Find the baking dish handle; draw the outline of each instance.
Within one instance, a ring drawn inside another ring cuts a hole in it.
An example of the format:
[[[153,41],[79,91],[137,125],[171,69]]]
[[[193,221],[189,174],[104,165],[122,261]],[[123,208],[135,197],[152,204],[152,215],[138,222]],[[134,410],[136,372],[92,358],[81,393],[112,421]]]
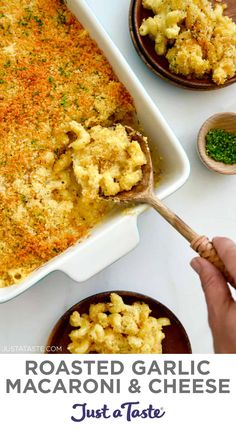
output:
[[[109,226],[109,224],[104,232],[104,229],[92,236],[84,242],[74,247],[64,258],[63,262],[55,270],[61,270],[75,281],[82,282],[93,276],[135,248],[139,242],[139,234],[137,226],[137,218],[133,215],[125,215],[116,225]]]

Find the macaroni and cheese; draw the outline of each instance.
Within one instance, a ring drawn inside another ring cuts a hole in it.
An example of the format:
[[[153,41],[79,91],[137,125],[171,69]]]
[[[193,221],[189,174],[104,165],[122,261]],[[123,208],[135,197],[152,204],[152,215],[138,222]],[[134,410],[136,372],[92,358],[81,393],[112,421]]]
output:
[[[100,193],[105,196],[113,196],[122,191],[128,191],[142,179],[142,165],[146,164],[146,158],[140,147],[140,145],[136,140],[132,140],[127,133],[125,127],[119,124],[111,128],[96,126],[87,131],[82,126],[74,122],[71,125],[73,130],[77,135],[77,139],[71,145],[73,152],[73,167],[76,179],[81,187],[82,195],[91,199],[98,198]]]
[[[103,54],[86,31],[60,0],[8,0],[0,2],[0,42],[1,48],[0,71],[0,276],[0,288],[19,282],[32,271],[80,240],[88,235],[90,229],[102,219],[111,208],[112,204],[100,199],[92,199],[80,190],[73,169],[71,143],[76,142],[75,124],[81,124],[85,129],[100,126],[108,127],[117,122],[134,126],[134,105],[131,97],[117,78]]]
[[[192,75],[201,78],[210,73],[214,82],[218,85],[224,84],[226,80],[234,76],[236,72],[236,24],[228,17],[223,15],[226,5],[218,3],[214,6],[207,0],[143,0],[143,7],[153,11],[155,17],[150,17],[144,20],[140,28],[140,34],[144,36],[148,35],[155,42],[155,49],[158,55],[165,55],[169,63],[169,67],[172,72],[188,76]]]
[[[162,353],[162,341],[165,336],[162,330],[163,326],[169,326],[171,321],[167,318],[155,318],[150,316],[151,311],[148,305],[144,303],[136,302],[131,305],[125,304],[121,296],[113,292],[110,297],[110,303],[102,303],[92,304],[89,309],[89,313],[80,315],[78,311],[73,312],[70,318],[70,322],[71,326],[77,328],[71,331],[70,336],[71,342],[68,346],[68,350],[74,354],[97,353],[110,354],[139,353],[146,354],[151,353],[155,354]]]

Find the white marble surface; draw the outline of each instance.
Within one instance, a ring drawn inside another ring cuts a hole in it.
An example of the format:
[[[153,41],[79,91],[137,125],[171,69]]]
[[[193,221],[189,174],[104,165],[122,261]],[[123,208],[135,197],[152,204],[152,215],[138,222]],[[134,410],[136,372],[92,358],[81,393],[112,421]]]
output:
[[[51,328],[56,320],[72,305],[81,299],[96,292],[117,289],[131,290],[145,293],[156,298],[171,308],[183,323],[190,337],[194,353],[212,353],[212,341],[207,322],[206,306],[198,279],[189,266],[189,262],[193,254],[184,240],[153,211],[149,210],[139,217],[140,244],[134,251],[85,283],[78,284],[59,272],[50,275],[19,297],[8,303],[0,305],[0,352],[4,352],[19,346],[18,351],[28,346],[37,351],[39,346],[44,345]],[[222,176],[208,171],[199,161],[196,151],[196,137],[200,126],[207,117],[219,111],[236,111],[236,86],[209,92],[190,91],[175,87],[153,75],[138,58],[130,40],[127,23],[129,0],[87,0],[101,22],[121,51],[167,120],[187,152],[191,165],[191,177],[183,188],[167,199],[166,203],[189,223],[197,231],[211,236],[218,235],[226,235],[236,240],[236,203],[235,196],[236,176]]]

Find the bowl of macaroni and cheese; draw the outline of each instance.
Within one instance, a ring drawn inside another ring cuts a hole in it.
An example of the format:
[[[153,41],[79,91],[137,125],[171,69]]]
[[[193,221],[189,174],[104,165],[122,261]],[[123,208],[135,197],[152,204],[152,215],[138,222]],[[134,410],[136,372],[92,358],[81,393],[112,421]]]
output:
[[[132,39],[137,52],[148,67],[155,73],[163,78],[170,80],[178,85],[193,89],[206,90],[215,89],[230,85],[236,81],[236,8],[233,0],[219,2],[208,0],[132,0],[130,10],[130,30]]]
[[[52,331],[47,343],[47,353],[98,354],[158,354],[191,353],[191,346],[186,331],[176,316],[165,306],[156,300],[145,295],[127,291],[114,291],[96,294],[81,301],[68,310],[58,321]],[[54,350],[54,347],[59,347],[59,350]]]

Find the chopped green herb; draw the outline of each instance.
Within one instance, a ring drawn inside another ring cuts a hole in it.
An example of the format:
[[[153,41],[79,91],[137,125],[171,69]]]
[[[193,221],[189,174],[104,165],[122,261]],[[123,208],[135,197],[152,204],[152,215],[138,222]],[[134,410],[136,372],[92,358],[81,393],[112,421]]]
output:
[[[20,195],[21,200],[25,205],[27,203],[27,199],[25,195],[21,194]]]
[[[54,152],[56,156],[60,156],[61,152],[60,148],[56,148],[54,151]]]
[[[11,66],[11,62],[9,59],[4,65],[5,68],[9,68]]]
[[[58,23],[63,25],[66,24],[66,17],[64,13],[60,11],[58,11],[57,20]]]
[[[23,20],[21,20],[17,23],[19,23],[19,25],[24,26],[28,26],[28,22]]]
[[[38,139],[34,139],[31,141],[31,145],[35,146],[33,145],[37,144]]]
[[[83,84],[79,84],[79,88],[85,91],[85,92],[89,92],[89,89],[85,86]]]
[[[221,129],[210,129],[206,136],[206,152],[208,156],[216,161],[231,165],[236,163],[236,133],[231,132]]]
[[[59,253],[60,251],[60,249],[56,247],[55,247],[52,249],[54,253]]]
[[[63,68],[61,66],[60,68],[59,66],[58,71],[61,76],[65,75],[65,72]]]
[[[3,83],[7,82],[2,79],[0,79],[0,84],[5,84]]]
[[[70,76],[70,73],[61,67],[60,68],[59,66],[58,71],[61,76],[68,77]]]
[[[64,95],[61,100],[60,105],[64,107],[64,109],[66,109],[67,103],[67,97],[68,96]]]
[[[54,90],[56,87],[55,79],[51,76],[48,77],[48,81],[53,87]]]
[[[39,27],[43,26],[43,21],[39,18],[36,16],[33,17],[35,21],[38,25]]]

